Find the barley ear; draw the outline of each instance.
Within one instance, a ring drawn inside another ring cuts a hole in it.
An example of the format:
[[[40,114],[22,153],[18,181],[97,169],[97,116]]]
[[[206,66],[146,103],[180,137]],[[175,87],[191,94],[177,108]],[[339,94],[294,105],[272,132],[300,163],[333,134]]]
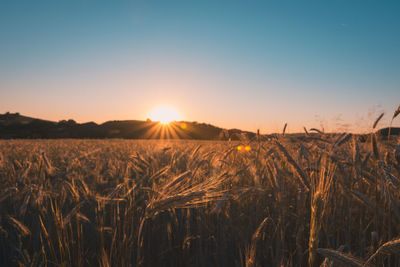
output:
[[[393,115],[391,121],[389,128],[388,135],[388,141],[390,138],[390,134],[393,120],[400,114],[400,104],[396,110],[395,110]]]
[[[286,129],[287,127],[287,123],[285,123],[282,133],[282,136],[285,136]]]
[[[377,125],[384,115],[384,113],[381,113],[380,115],[375,121],[373,125],[373,129],[375,129]]]
[[[317,251],[320,254],[324,257],[329,259],[337,263],[341,266],[358,266],[356,267],[368,266],[367,263],[363,264],[363,261],[351,255],[347,254],[331,249],[322,248],[318,248]]]
[[[363,266],[367,266],[372,260],[374,258],[379,255],[389,255],[396,254],[400,252],[400,238],[394,240],[392,240],[381,245],[372,256],[371,255]]]
[[[256,248],[257,242],[260,238],[263,230],[266,226],[269,220],[270,220],[269,217],[266,217],[260,224],[254,233],[252,237],[250,251],[246,261],[246,266],[249,267],[255,266]]]

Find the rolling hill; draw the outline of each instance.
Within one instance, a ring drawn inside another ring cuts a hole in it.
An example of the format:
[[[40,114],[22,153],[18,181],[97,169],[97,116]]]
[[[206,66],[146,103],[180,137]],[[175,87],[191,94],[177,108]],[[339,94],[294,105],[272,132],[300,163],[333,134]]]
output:
[[[95,139],[112,138],[135,139],[186,139],[209,140],[238,140],[245,136],[247,138],[253,138],[257,135],[251,132],[234,129],[227,130],[209,124],[183,121],[175,121],[170,123],[166,126],[160,123],[149,120],[145,121],[135,120],[109,121],[99,124],[93,122],[83,123],[77,123],[73,120],[64,120],[57,122],[44,120],[21,115],[17,113],[0,114],[0,138],[5,139],[28,138],[42,139],[43,138],[90,138]]]

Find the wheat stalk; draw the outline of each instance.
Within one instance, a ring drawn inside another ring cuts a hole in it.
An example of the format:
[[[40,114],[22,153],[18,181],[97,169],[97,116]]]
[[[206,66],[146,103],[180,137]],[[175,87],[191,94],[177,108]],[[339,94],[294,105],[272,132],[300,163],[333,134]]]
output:
[[[318,266],[318,258],[316,253],[316,249],[318,248],[321,237],[321,230],[322,226],[321,219],[325,216],[324,212],[327,206],[327,204],[330,194],[330,190],[332,183],[332,179],[336,169],[336,166],[328,163],[326,157],[322,161],[320,171],[318,183],[312,190],[311,203],[310,233],[309,236],[309,266]]]

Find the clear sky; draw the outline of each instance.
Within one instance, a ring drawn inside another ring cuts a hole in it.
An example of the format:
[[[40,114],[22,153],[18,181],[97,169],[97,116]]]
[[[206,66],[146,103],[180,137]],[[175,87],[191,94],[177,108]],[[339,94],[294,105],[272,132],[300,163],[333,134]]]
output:
[[[301,131],[303,126],[319,128],[322,123],[327,130],[343,130],[362,131],[369,130],[375,118],[384,110],[386,115],[379,126],[387,126],[393,111],[400,103],[400,1],[346,0],[316,1],[122,1],[57,0],[41,1],[0,0],[0,113],[8,111],[51,120],[74,119],[80,122],[92,121],[101,122],[114,119],[145,119],[151,110],[160,105],[169,105],[176,108],[184,120],[210,123],[221,127],[253,130],[260,128],[262,132],[280,131],[286,121],[290,132]],[[398,117],[395,125],[400,125]]]

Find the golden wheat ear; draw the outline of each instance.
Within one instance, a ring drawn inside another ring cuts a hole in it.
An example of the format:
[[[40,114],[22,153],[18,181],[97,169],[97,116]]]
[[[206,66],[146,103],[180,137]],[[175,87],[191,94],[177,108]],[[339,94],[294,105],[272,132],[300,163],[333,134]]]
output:
[[[391,121],[389,128],[388,135],[388,141],[390,138],[390,134],[393,120],[400,114],[400,104],[396,110],[395,110],[393,115]]]
[[[318,248],[317,251],[320,254],[324,257],[329,259],[339,264],[339,266],[355,266],[359,267],[366,266],[370,266],[365,264],[364,264],[362,260],[355,257],[351,255],[343,253],[342,252],[331,249],[322,248]]]
[[[385,243],[379,247],[373,255],[369,257],[365,264],[362,266],[368,266],[368,265],[376,256],[381,255],[389,255],[396,254],[400,253],[400,238],[398,238]]]
[[[377,125],[384,115],[384,113],[381,113],[377,118],[374,123],[373,125],[373,129],[375,129]]]
[[[261,234],[263,230],[266,226],[270,219],[269,217],[266,217],[260,224],[254,233],[252,237],[251,242],[250,250],[247,256],[246,263],[246,267],[251,267],[256,266],[256,262],[255,258],[256,254],[256,249],[257,241],[261,238]]]
[[[378,146],[376,136],[374,133],[371,133],[371,149],[376,160],[379,160],[380,158]]]
[[[282,133],[282,136],[285,136],[285,134],[287,127],[287,123],[285,123]]]

